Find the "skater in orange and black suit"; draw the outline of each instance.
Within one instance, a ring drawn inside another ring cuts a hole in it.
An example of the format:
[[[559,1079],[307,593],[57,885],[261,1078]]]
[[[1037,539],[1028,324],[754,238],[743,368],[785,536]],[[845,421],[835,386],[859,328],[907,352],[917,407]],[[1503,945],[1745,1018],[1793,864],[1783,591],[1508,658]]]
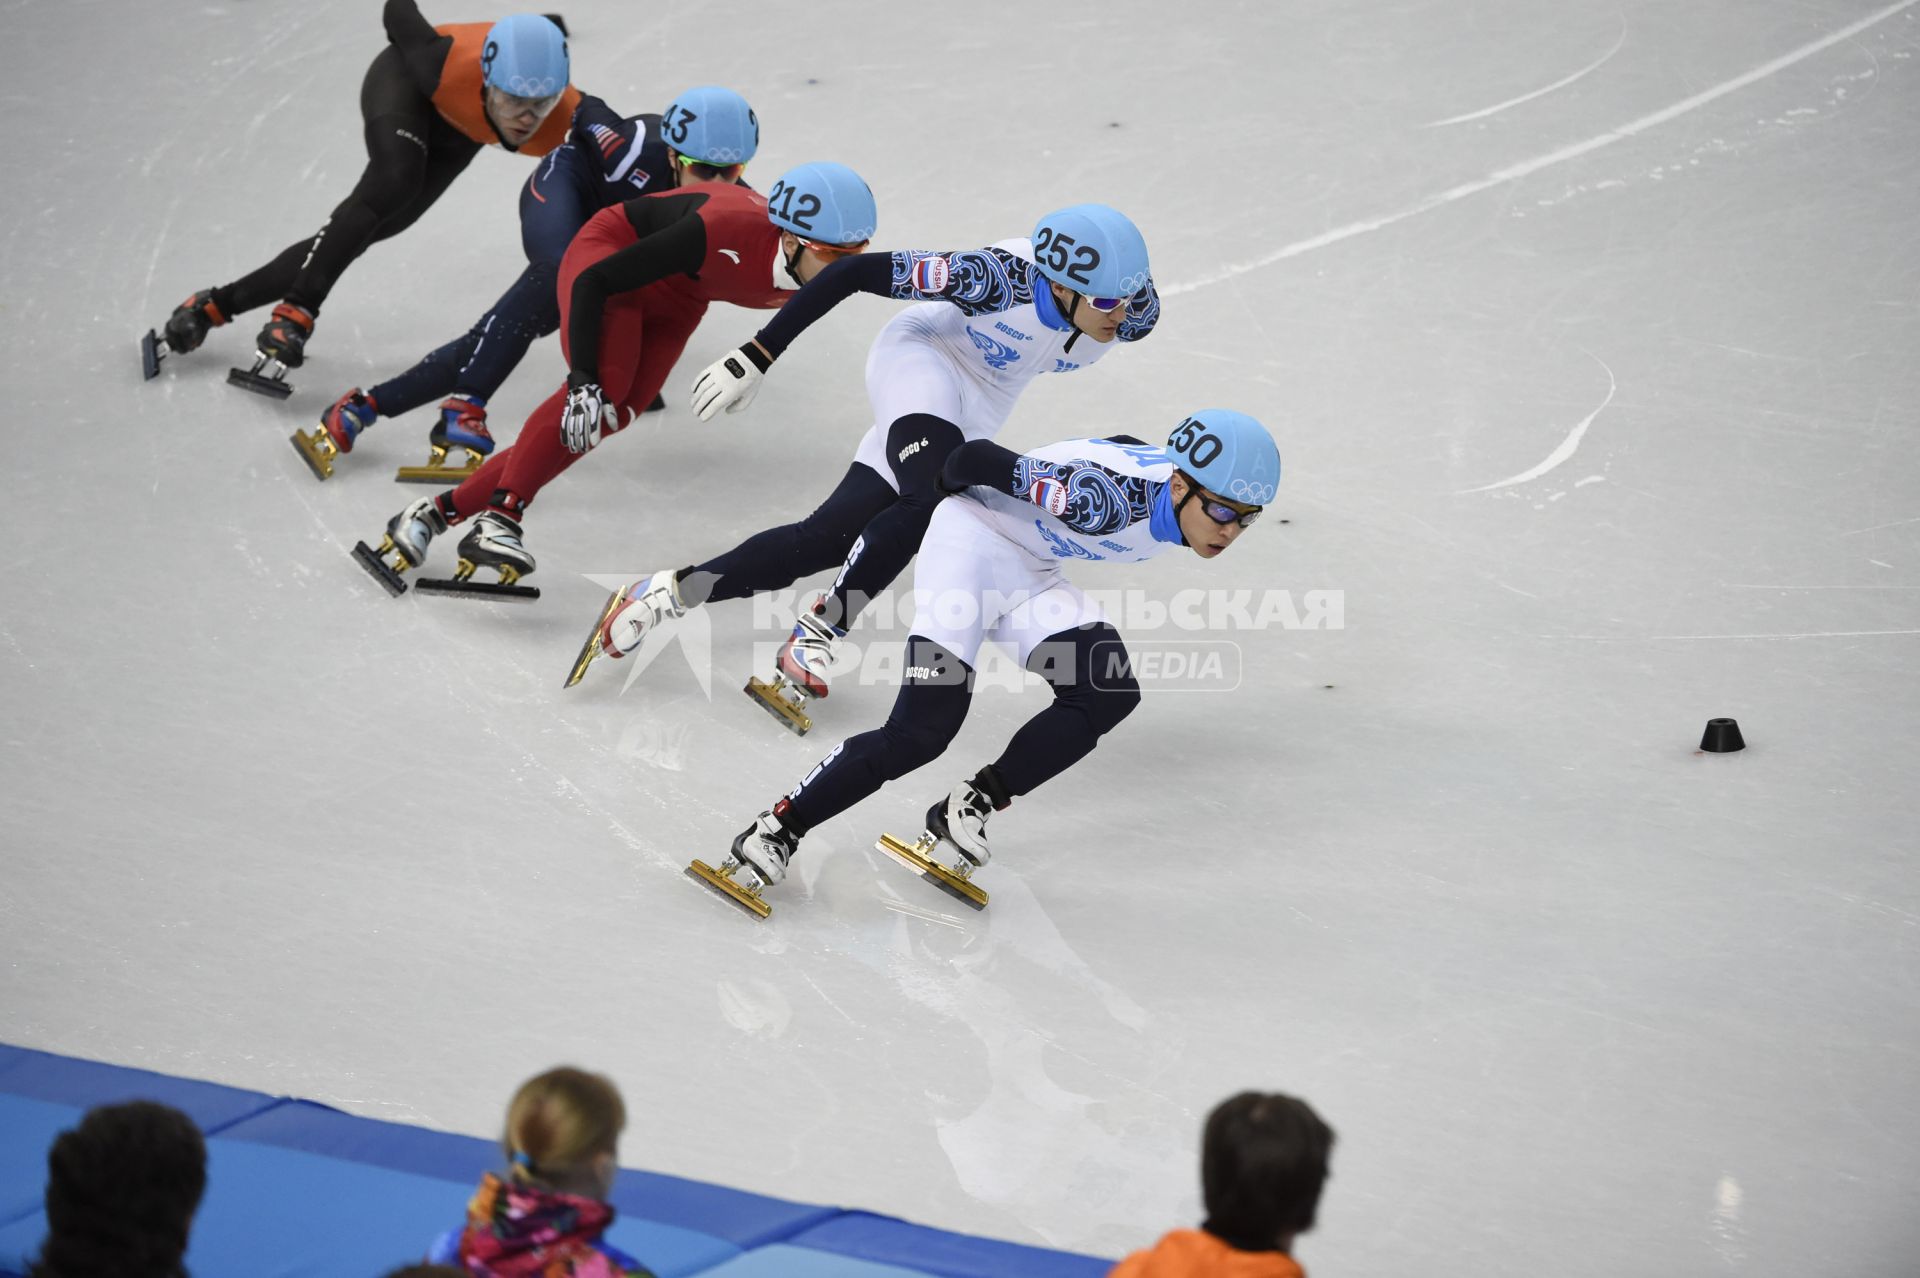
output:
[[[432,206],[484,145],[539,157],[564,143],[583,95],[571,86],[566,34],[552,18],[516,13],[497,22],[430,26],[413,0],[387,0],[383,16],[389,44],[373,61],[360,88],[368,162],[357,184],[315,235],[299,239],[258,269],[229,284],[196,292],[176,309],[164,328],[165,344],[176,353],[199,347],[209,329],[268,302],[279,301],[257,342],[259,352],[291,368],[299,365],[318,311],[337,280],[369,245],[404,231]],[[585,110],[617,126],[621,118],[598,99],[585,98]]]

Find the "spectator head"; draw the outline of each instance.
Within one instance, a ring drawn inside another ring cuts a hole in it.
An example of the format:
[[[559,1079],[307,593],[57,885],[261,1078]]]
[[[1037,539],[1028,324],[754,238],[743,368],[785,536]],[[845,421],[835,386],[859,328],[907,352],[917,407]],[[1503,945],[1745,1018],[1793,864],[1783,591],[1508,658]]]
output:
[[[510,1104],[502,1146],[514,1181],[604,1200],[610,1191],[617,1168],[617,1142],[626,1122],[623,1100],[614,1084],[606,1077],[570,1067],[559,1067],[524,1082]]]
[[[179,1273],[193,1218],[206,1184],[206,1149],[202,1135],[191,1119],[169,1105],[137,1101],[91,1109],[76,1127],[60,1134],[49,1151],[45,1207],[50,1231],[30,1272],[36,1278],[86,1278],[116,1274],[158,1275]]]
[[[1313,1228],[1335,1134],[1304,1101],[1283,1094],[1246,1092],[1222,1102],[1211,1112],[1204,1130],[1202,1175],[1207,1231],[1241,1250],[1288,1250],[1294,1236]]]

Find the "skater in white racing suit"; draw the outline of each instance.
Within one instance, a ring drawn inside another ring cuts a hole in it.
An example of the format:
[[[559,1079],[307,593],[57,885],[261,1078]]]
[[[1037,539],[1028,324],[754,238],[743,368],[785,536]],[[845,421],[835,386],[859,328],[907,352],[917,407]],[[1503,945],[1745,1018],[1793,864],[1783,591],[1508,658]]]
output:
[[[809,325],[856,291],[922,301],[890,320],[872,346],[865,376],[874,419],[839,487],[805,520],[758,533],[730,551],[677,571],[661,570],[626,587],[623,601],[601,626],[601,651],[616,658],[637,648],[648,629],[695,606],[779,589],[808,574],[843,565],[831,589],[801,620],[779,654],[779,673],[806,696],[825,697],[834,648],[869,599],[890,584],[911,558],[941,496],[937,483],[946,456],[965,441],[997,435],[1021,391],[1039,374],[1073,371],[1094,363],[1116,344],[1140,340],[1153,330],[1160,308],[1140,231],[1123,215],[1103,205],[1078,205],[1042,217],[1031,238],[1008,240],[983,249],[940,254],[917,251],[861,254],[831,265],[806,285],[752,341],[705,370],[694,388],[699,417],[745,408],[765,371]]]
[[[928,812],[927,829],[976,868],[989,862],[985,824],[990,816],[1077,762],[1134,709],[1141,697],[1124,643],[1103,612],[1064,575],[1069,560],[1140,562],[1178,544],[1210,559],[1226,550],[1274,496],[1280,472],[1279,452],[1266,428],[1249,416],[1224,410],[1202,410],[1183,420],[1163,449],[1125,438],[1069,440],[1023,456],[984,439],[965,443],[948,456],[940,487],[954,494],[938,506],[922,542],[915,579],[916,609],[900,691],[886,724],[845,741],[733,842],[732,877],[751,893],[780,882],[802,835],[896,779],[939,757],[958,732],[969,708],[976,654],[988,638],[1009,648],[1053,686],[1054,700],[1018,730],[999,758],[959,784]]]

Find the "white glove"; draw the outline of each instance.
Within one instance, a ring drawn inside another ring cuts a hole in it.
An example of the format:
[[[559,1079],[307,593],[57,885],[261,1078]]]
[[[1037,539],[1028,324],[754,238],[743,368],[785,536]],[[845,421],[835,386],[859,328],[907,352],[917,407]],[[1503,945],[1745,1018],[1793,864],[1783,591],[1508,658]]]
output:
[[[732,352],[703,370],[693,385],[692,405],[701,421],[710,420],[723,406],[730,414],[744,409],[754,398],[763,374],[772,362],[752,343]]]
[[[570,454],[583,455],[600,441],[606,416],[606,408],[601,387],[595,382],[585,382],[570,387],[561,422],[562,442]]]

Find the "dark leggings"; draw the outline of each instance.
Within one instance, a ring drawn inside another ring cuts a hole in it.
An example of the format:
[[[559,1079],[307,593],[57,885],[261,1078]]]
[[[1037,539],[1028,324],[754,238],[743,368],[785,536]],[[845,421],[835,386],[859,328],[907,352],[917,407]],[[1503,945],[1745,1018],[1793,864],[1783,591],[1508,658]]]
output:
[[[683,569],[678,575],[682,599],[690,605],[736,599],[786,587],[796,580],[842,562],[862,529],[898,499],[893,489],[867,465],[855,463],[836,488],[805,520],[757,533],[733,549],[703,563]]]
[[[831,752],[790,795],[784,823],[800,835],[876,793],[887,781],[902,777],[939,757],[958,733],[970,706],[974,671],[935,642],[916,634],[909,637],[906,658],[907,673],[886,723],[881,728],[849,738]],[[1091,753],[1102,736],[1130,714],[1141,699],[1124,643],[1111,624],[1102,622],[1053,635],[1037,647],[1027,665],[1051,684],[1055,699],[1019,729],[992,767],[1010,796],[1028,793]]]
[[[398,47],[390,46],[375,58],[362,84],[361,103],[369,161],[356,187],[335,209],[318,234],[292,244],[264,266],[214,291],[213,303],[229,318],[283,298],[316,314],[339,277],[369,245],[407,230],[441,195],[481,148],[444,121],[409,76]]]
[[[827,598],[825,618],[829,623],[849,628],[875,595],[892,584],[915,555],[942,494],[936,483],[946,457],[965,440],[958,426],[932,414],[909,414],[890,424],[885,452],[899,488],[899,498],[873,516],[852,543]]]
[[[557,330],[560,316],[556,288],[560,263],[572,239],[598,209],[597,192],[601,179],[596,164],[570,143],[557,148],[541,161],[520,195],[521,234],[527,265],[513,284],[466,333],[429,353],[411,368],[367,391],[382,416],[394,417],[454,393],[487,401],[504,384],[533,342]]]

